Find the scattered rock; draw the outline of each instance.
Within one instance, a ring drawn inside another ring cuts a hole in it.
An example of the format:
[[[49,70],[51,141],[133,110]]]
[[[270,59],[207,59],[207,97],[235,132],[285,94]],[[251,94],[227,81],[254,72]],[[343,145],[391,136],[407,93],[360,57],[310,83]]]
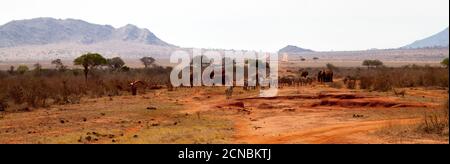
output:
[[[238,109],[238,112],[241,113],[249,115],[251,114],[251,111],[247,109],[243,108],[244,109]]]
[[[229,106],[233,106],[237,107],[244,108],[245,106],[244,102],[238,101],[240,102],[230,103]]]
[[[86,135],[88,136],[84,137],[84,138],[87,142],[95,141],[99,141],[101,139],[106,139],[106,138],[110,139],[114,139],[116,136],[113,134],[103,134],[96,132],[87,132]],[[81,138],[77,141],[79,142],[83,142],[83,138],[83,137],[79,137]]]
[[[252,127],[256,130],[257,130],[263,127],[256,126]]]
[[[282,111],[287,112],[295,112],[297,110],[293,108],[287,108]]]
[[[267,103],[262,103],[257,107],[260,109],[271,109],[276,108],[274,106]]]
[[[353,113],[353,118],[360,118],[364,117],[364,115],[354,114]]]
[[[91,136],[86,136],[85,139],[86,140],[89,142],[93,139],[92,138]]]

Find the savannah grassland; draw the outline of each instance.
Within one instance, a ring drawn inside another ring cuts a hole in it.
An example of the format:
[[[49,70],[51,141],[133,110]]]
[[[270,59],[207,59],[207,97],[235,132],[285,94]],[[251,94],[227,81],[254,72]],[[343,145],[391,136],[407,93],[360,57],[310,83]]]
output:
[[[331,83],[320,83],[316,81],[306,86],[282,86],[277,97],[264,98],[258,97],[259,89],[248,91],[236,86],[231,99],[226,99],[224,87],[169,88],[165,85],[168,79],[169,68],[160,67],[133,69],[126,72],[116,72],[104,69],[91,72],[87,85],[80,70],[69,70],[62,72],[53,69],[31,70],[22,74],[11,74],[6,71],[0,71],[0,143],[85,143],[89,144],[128,143],[317,143],[448,143],[448,69],[439,66],[438,62],[433,66],[386,67],[381,68],[349,67],[335,66],[335,81]],[[280,76],[293,75],[300,69],[306,70],[314,77],[320,68],[312,68],[280,63]],[[137,97],[129,93],[128,83],[135,80],[143,80],[152,85],[146,88],[139,88]],[[347,76],[357,76],[356,86],[347,86],[342,80]],[[394,91],[404,91],[405,95],[395,95]]]

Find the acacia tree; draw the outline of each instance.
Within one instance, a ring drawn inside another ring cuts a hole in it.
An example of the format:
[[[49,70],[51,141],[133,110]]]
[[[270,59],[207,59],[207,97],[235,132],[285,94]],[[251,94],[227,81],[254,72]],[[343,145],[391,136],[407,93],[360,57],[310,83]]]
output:
[[[376,67],[377,68],[381,66],[383,66],[383,62],[382,62],[379,60],[373,60],[372,63],[372,65]]]
[[[34,63],[34,71],[38,76],[42,71],[42,65],[40,63],[36,63],[35,65]]]
[[[19,67],[18,65],[17,71],[19,74],[23,74],[28,71],[29,71],[29,70],[28,66],[24,65],[20,65]]]
[[[376,67],[382,66],[383,64],[384,63],[379,60],[364,60],[362,64],[363,66],[367,66],[369,68],[373,66]]]
[[[88,79],[88,74],[90,70],[94,69],[95,67],[107,64],[107,60],[104,57],[97,53],[88,53],[79,57],[74,60],[74,65],[79,65],[83,67],[84,68],[84,72],[86,83]]]
[[[115,58],[107,59],[107,63],[108,67],[112,68],[111,69],[116,71],[121,69],[125,64],[125,62],[119,57],[113,57]]]
[[[56,67],[56,69],[62,72],[66,70],[67,69],[67,65],[66,67],[62,62],[61,59],[56,59],[52,61],[51,64],[54,64]]]
[[[448,57],[444,59],[443,60],[441,63],[445,68],[448,68],[449,64],[449,58]]]
[[[144,64],[145,68],[149,68],[147,67],[154,65],[154,63],[156,60],[154,58],[150,57],[144,57],[139,60]]]

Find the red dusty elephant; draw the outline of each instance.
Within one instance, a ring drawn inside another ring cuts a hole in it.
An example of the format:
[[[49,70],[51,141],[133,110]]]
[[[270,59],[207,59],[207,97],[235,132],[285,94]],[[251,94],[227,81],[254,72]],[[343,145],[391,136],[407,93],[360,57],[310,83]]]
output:
[[[317,77],[319,83],[320,82],[333,82],[333,71],[329,69],[323,69],[325,70],[320,70]]]

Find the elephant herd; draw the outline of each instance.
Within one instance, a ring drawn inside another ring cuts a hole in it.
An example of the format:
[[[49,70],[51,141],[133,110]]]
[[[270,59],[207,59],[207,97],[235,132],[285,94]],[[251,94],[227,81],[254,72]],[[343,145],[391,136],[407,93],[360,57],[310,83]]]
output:
[[[309,76],[309,72],[305,71],[301,71],[299,75],[301,76],[297,77],[299,76],[290,75],[279,78],[279,86],[303,86],[310,85],[313,83],[314,79],[312,76]],[[317,74],[317,81],[321,83],[332,82],[333,82],[333,71],[328,69],[323,69],[325,70],[320,70]]]
[[[290,76],[287,76],[279,78],[279,82],[278,80],[280,86],[298,86],[311,85],[313,81],[314,80],[310,77],[296,77],[292,75],[288,75]]]
[[[331,70],[328,69],[324,70],[320,70],[318,73],[317,78],[318,82],[333,82],[333,71]]]

